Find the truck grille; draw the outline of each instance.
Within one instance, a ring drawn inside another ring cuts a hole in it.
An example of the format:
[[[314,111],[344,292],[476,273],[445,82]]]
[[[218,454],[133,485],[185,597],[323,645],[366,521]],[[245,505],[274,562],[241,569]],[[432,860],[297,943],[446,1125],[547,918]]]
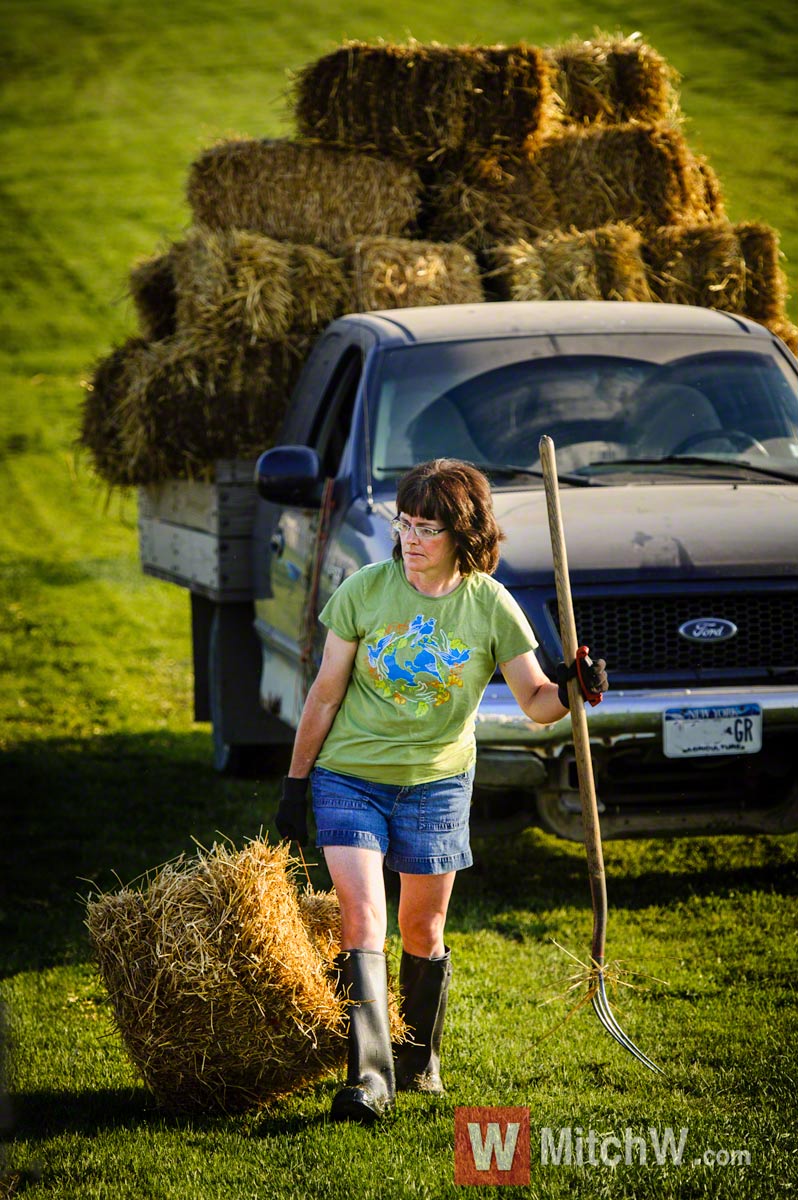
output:
[[[734,594],[723,593],[636,595],[573,598],[579,640],[604,657],[616,678],[623,675],[671,675],[684,673],[706,680],[716,673],[725,678],[730,671],[773,671],[798,670],[798,591],[765,591]],[[680,626],[693,618],[723,618],[736,624],[738,633],[727,641],[691,643],[679,634]],[[548,610],[559,631],[556,603],[551,603]]]

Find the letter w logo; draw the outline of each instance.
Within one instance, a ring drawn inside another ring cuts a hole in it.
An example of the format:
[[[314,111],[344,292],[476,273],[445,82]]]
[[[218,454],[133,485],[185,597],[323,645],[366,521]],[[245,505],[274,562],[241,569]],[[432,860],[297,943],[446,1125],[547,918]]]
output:
[[[529,1109],[525,1107],[497,1107],[463,1108],[455,1109],[455,1184],[460,1185],[528,1185],[530,1179]]]
[[[515,1152],[520,1122],[508,1122],[505,1129],[505,1141],[501,1140],[501,1128],[498,1122],[491,1122],[486,1126],[484,1141],[482,1135],[482,1128],[478,1122],[468,1122],[468,1129],[474,1162],[478,1172],[490,1171],[492,1159],[495,1153],[497,1170],[505,1172],[511,1169]]]

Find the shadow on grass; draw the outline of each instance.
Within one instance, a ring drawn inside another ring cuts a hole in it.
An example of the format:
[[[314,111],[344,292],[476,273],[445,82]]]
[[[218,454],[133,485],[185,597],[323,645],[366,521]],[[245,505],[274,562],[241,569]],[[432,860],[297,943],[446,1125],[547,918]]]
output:
[[[266,766],[261,779],[231,780],[220,776],[211,768],[209,735],[202,733],[177,734],[155,732],[146,734],[102,736],[86,741],[64,738],[22,744],[0,758],[4,797],[4,823],[0,862],[4,896],[0,918],[0,975],[85,960],[90,953],[83,925],[85,907],[83,901],[90,892],[113,890],[180,854],[195,852],[196,842],[208,847],[225,836],[238,844],[263,832],[277,837],[272,821],[276,810],[278,779],[286,768],[282,750]]]
[[[15,1094],[12,1099],[12,1133],[14,1138],[36,1140],[68,1133],[93,1135],[112,1128],[133,1128],[149,1123],[164,1124],[164,1115],[155,1108],[147,1089],[130,1087],[122,1089],[107,1088],[87,1091],[43,1089]]]
[[[14,1094],[12,1102],[12,1127],[6,1134],[6,1140],[41,1140],[67,1134],[94,1136],[108,1130],[151,1128],[196,1131],[229,1127],[242,1128],[242,1122],[254,1136],[261,1138],[301,1133],[329,1122],[329,1099],[322,1097],[317,1112],[272,1110],[265,1108],[260,1113],[226,1114],[222,1112],[173,1113],[159,1107],[145,1086],[114,1089],[78,1090],[35,1090]]]
[[[798,891],[798,835],[762,836],[613,841],[604,848],[608,894],[613,908],[635,909],[675,904],[694,896],[727,896],[762,891],[793,897]],[[499,913],[504,907],[532,914],[575,904],[591,906],[585,848],[531,827],[507,837],[492,835],[473,838],[474,866],[458,882],[458,897]],[[547,932],[544,922],[526,915],[523,934]],[[506,931],[512,936],[512,920]]]
[[[238,845],[262,833],[277,838],[274,822],[280,777],[287,768],[286,748],[272,752],[259,779],[223,779],[211,768],[209,734],[200,732],[182,734],[157,732],[100,736],[90,740],[62,738],[22,744],[0,758],[5,804],[0,870],[5,896],[0,919],[0,975],[89,960],[90,950],[84,926],[85,899],[90,892],[113,890],[167,861],[226,837]],[[604,849],[611,906],[630,909],[677,903],[693,895],[727,895],[762,890],[793,896],[798,888],[798,836],[708,838],[612,842]],[[584,849],[532,827],[510,834],[474,832],[475,864],[459,878],[450,919],[454,928],[501,927],[508,937],[546,936],[548,926],[536,914],[574,904],[590,905]],[[311,882],[321,890],[331,886],[321,855],[312,850],[307,856]],[[389,897],[395,902],[399,882],[387,871]],[[523,910],[520,928],[512,915]]]

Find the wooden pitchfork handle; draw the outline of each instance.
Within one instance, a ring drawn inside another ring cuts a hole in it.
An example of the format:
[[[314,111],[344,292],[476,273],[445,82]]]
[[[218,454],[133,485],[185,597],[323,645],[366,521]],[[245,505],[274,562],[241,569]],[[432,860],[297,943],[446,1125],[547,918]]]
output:
[[[567,684],[581,805],[593,911],[591,1003],[600,1022],[616,1041],[652,1072],[663,1074],[662,1069],[640,1050],[619,1025],[610,1007],[606,992],[604,966],[607,913],[607,897],[603,855],[587,722],[582,691],[577,678],[571,678]],[[538,444],[545,488],[564,658],[567,665],[575,661],[579,649],[575,624],[559,495],[554,444],[550,437],[544,435]]]
[[[593,911],[593,932],[591,956],[595,967],[604,968],[607,919],[607,900],[605,870],[587,721],[583,696],[578,678],[571,678],[567,684],[572,729]],[[545,489],[564,660],[569,667],[576,659],[579,646],[576,630],[559,493],[554,443],[549,436],[543,436],[538,445]]]

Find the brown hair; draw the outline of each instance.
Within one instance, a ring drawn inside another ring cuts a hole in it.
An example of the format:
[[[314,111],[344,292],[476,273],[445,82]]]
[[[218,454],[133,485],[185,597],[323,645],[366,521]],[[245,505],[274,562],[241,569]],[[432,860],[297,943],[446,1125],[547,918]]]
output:
[[[499,542],[505,539],[495,519],[489,481],[483,473],[470,463],[454,459],[440,458],[417,465],[399,481],[396,500],[397,512],[436,521],[453,534],[460,573],[464,576],[478,570],[492,575],[499,563]],[[393,547],[393,557],[399,561],[402,555],[398,539]]]

